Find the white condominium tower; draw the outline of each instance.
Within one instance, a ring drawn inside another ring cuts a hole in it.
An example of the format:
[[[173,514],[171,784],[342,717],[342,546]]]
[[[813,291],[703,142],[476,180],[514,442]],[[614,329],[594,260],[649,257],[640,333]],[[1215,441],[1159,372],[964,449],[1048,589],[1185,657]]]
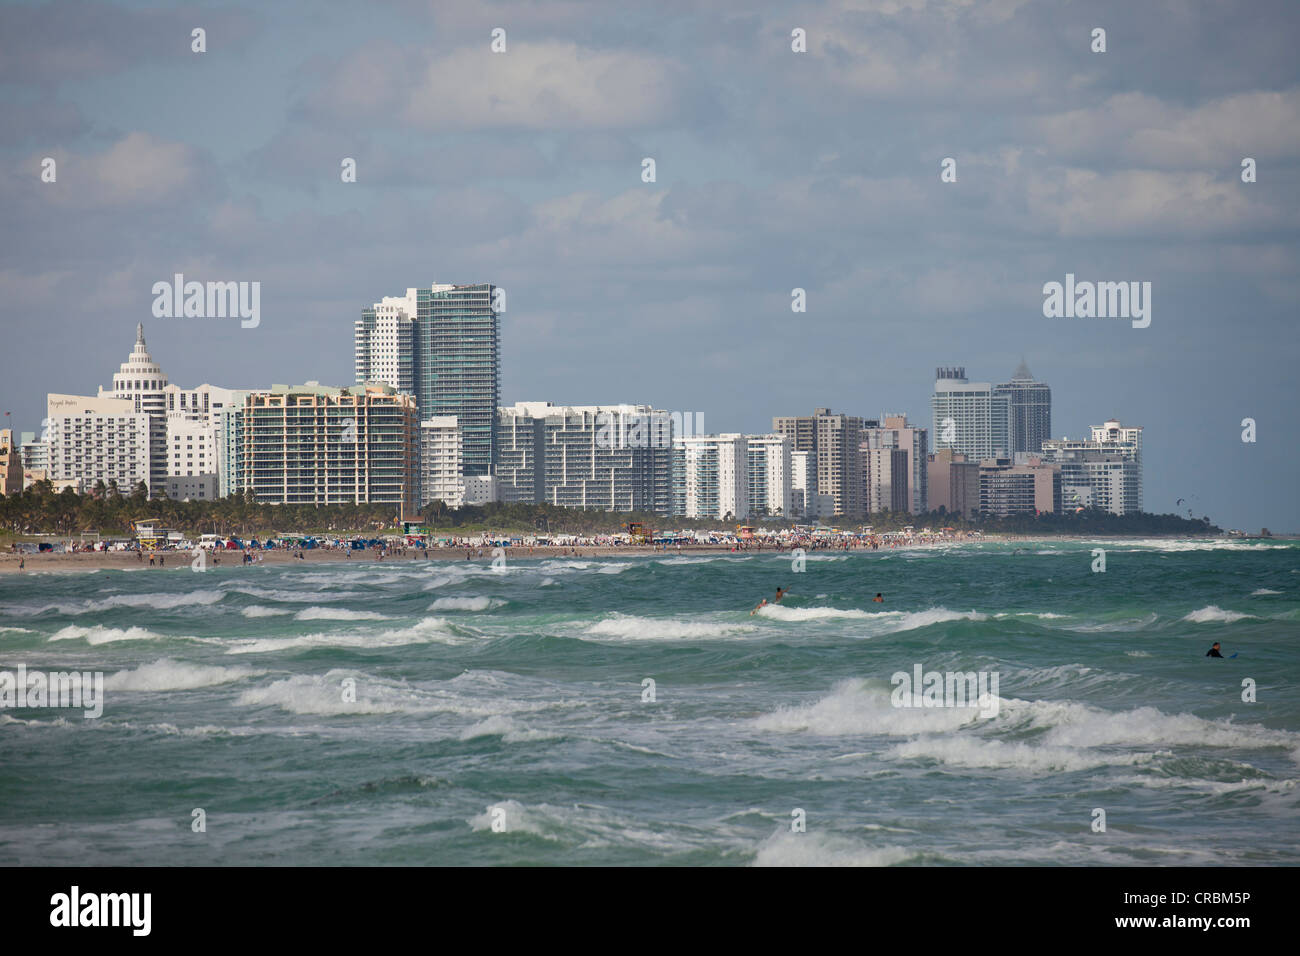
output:
[[[167,471],[166,412],[165,390],[168,383],[166,376],[158,364],[154,362],[146,346],[142,324],[138,324],[136,341],[131,353],[113,377],[112,390],[99,389],[99,397],[130,401],[135,412],[146,414],[149,418],[149,490],[164,488]]]
[[[420,423],[420,508],[433,501],[441,501],[450,509],[459,509],[465,501],[465,484],[463,472],[463,441],[455,416],[436,416]]]
[[[680,506],[684,517],[720,520],[729,520],[747,517],[750,513],[749,492],[749,463],[748,448],[745,435],[731,434],[684,436],[674,439],[674,450],[681,460],[680,477],[682,484]]]
[[[1124,426],[1116,419],[1110,419],[1101,426],[1091,426],[1091,440],[1050,439],[1043,442],[1042,462],[1058,466],[1061,472],[1062,506],[1067,511],[1091,506],[1119,515],[1142,511],[1142,471],[1141,450],[1142,426]]]
[[[775,516],[787,518],[793,514],[792,442],[788,437],[779,434],[745,435],[747,447],[749,514],[753,516]]]
[[[669,412],[644,405],[557,406],[549,402],[519,402],[497,410],[496,441],[501,459],[498,468],[499,494],[502,501],[542,501],[565,507],[614,511],[651,511],[667,515],[671,506],[672,422]]]
[[[157,487],[151,483],[152,417],[140,410],[130,398],[110,398],[101,390],[99,397],[52,394],[47,395],[47,432],[49,477],[56,488],[69,487],[82,494],[91,492],[101,480],[106,486],[115,485],[121,495],[130,495],[142,481],[151,492]]]
[[[941,367],[936,370],[936,379],[932,399],[933,439],[934,449],[951,449],[964,454],[973,461],[1008,457],[1010,446],[1010,396],[997,391],[991,383],[972,383],[967,381],[964,367]]]
[[[362,317],[354,322],[355,381],[360,384],[367,382],[384,382],[403,394],[416,395],[416,325],[417,305],[415,289],[408,289],[405,297],[387,297],[362,312]]]

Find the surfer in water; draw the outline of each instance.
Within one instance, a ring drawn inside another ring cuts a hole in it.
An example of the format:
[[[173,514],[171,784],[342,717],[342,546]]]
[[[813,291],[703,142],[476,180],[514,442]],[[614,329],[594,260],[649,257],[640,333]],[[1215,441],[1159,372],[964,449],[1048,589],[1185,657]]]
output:
[[[775,604],[780,603],[784,597],[789,591],[778,586],[774,599],[770,603]],[[751,612],[751,616],[755,615],[758,611],[769,604],[765,597],[759,603]]]
[[[1222,658],[1223,656],[1220,651],[1220,642],[1215,642],[1205,656],[1210,657]]]
[[[873,603],[884,603],[883,597],[881,593],[877,593],[873,599]]]

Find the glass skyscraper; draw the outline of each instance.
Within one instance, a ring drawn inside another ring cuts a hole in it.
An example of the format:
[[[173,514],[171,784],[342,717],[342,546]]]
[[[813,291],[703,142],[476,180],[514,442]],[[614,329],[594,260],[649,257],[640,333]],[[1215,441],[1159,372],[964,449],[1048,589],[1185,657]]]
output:
[[[1022,453],[1041,454],[1043,442],[1051,438],[1051,390],[1047,384],[1035,381],[1023,359],[1009,383],[995,385],[995,393],[1007,396],[1009,401],[1009,454]]]
[[[500,395],[499,320],[493,307],[496,288],[490,284],[463,285],[437,284],[422,289],[408,288],[405,297],[388,297],[362,313],[362,318],[354,323],[356,382],[383,382],[415,397],[420,421],[454,415],[463,438],[464,476],[491,476],[496,461],[495,422]]]
[[[463,472],[465,476],[491,475],[495,459],[495,425],[500,396],[499,322],[493,307],[494,286],[487,284],[457,286],[440,285],[417,290],[416,365],[416,394],[421,420],[439,416],[456,416],[463,439]]]

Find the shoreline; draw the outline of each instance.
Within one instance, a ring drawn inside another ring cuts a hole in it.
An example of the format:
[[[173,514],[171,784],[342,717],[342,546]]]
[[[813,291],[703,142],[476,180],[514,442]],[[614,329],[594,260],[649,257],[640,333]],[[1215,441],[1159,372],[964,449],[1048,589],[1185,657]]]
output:
[[[192,551],[153,552],[168,563],[151,567],[147,551],[142,561],[135,552],[16,553],[0,551],[0,573],[70,573],[100,570],[140,570],[161,571],[191,568]],[[726,545],[694,544],[662,550],[649,545],[551,546],[516,546],[503,549],[507,560],[570,558],[576,560],[614,557],[645,558],[696,555],[790,555],[789,549],[779,551],[770,546],[748,548],[737,551]],[[292,550],[253,551],[263,559],[253,565],[290,565],[313,566],[325,563],[412,563],[465,561],[468,549],[471,562],[491,562],[493,548],[429,548],[426,557],[424,549],[408,547],[378,558],[373,551],[351,552],[319,548],[302,551],[304,558],[298,559]],[[1099,536],[1026,536],[989,534],[977,539],[956,539],[898,545],[873,552],[871,548],[840,548],[808,549],[809,553],[824,552],[869,553],[979,544],[1042,544],[1107,540],[1124,540]],[[244,567],[241,550],[217,551],[222,567]],[[1183,540],[1185,536],[1143,535],[1133,540],[1154,539]],[[212,568],[212,552],[207,552],[208,567]],[[1285,538],[1251,540],[1282,542]],[[25,559],[25,568],[19,570],[19,559]]]

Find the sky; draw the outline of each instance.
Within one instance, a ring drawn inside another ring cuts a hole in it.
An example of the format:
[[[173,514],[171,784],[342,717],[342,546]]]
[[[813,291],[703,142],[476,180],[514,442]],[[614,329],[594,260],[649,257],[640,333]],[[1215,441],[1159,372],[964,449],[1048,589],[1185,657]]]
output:
[[[502,286],[502,402],[635,403],[702,415],[706,431],[769,432],[772,418],[826,408],[866,417],[902,412],[927,427],[936,366],[964,365],[971,381],[1005,382],[1022,359],[1053,391],[1053,434],[1077,438],[1109,417],[1144,427],[1145,510],[1206,515],[1223,528],[1300,532],[1297,247],[1300,168],[1300,5],[1292,1],[840,0],[800,3],[380,0],[213,4],[108,2],[0,3],[0,409],[15,430],[39,431],[47,392],[94,394],[126,358],[142,321],[150,350],[174,384],[248,388],[280,383],[353,383],[352,322],[379,298],[441,281]],[[229,318],[154,318],[152,286],[178,273],[188,280],[261,282],[261,317],[256,329]],[[1045,283],[1151,282],[1151,322],[1044,316]],[[806,312],[792,312],[793,289],[806,290]],[[343,159],[356,160],[356,182],[343,182]],[[55,160],[55,182],[42,181],[45,158]],[[1255,442],[1242,441],[1245,418],[1255,420]],[[943,182],[943,160],[954,159],[955,181]]]

